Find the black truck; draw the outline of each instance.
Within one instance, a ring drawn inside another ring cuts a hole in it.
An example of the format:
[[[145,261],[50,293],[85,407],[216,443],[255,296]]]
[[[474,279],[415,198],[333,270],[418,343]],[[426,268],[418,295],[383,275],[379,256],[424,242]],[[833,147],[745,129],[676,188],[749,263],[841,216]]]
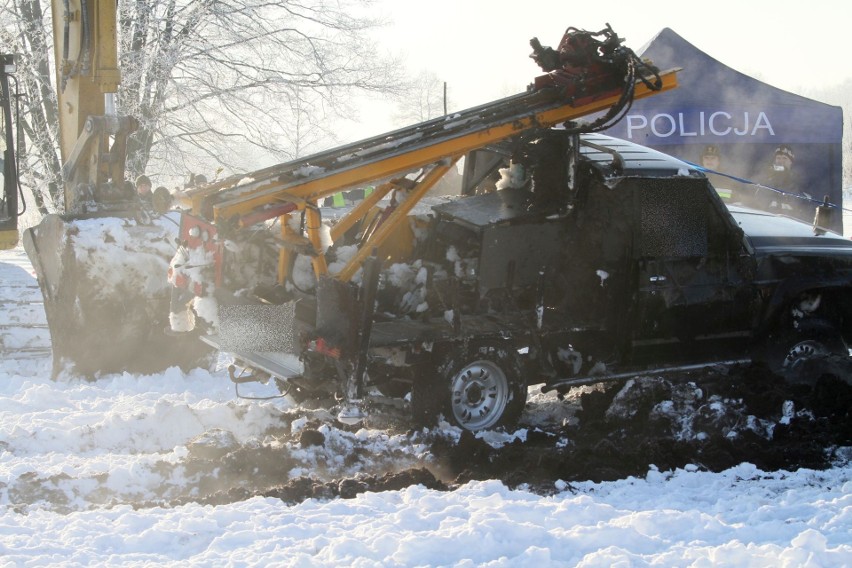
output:
[[[488,191],[439,203],[419,219],[423,225],[409,261],[390,264],[367,262],[359,285],[323,278],[314,291],[294,304],[294,352],[300,356],[299,366],[251,365],[258,373],[276,375],[282,388],[297,396],[317,397],[334,391],[345,400],[341,417],[356,419],[366,407],[395,401],[426,420],[441,414],[463,428],[477,430],[510,424],[520,416],[530,385],[563,392],[575,386],[627,378],[641,373],[686,370],[708,365],[762,361],[787,378],[805,380],[822,371],[811,363],[827,356],[846,357],[852,326],[852,241],[794,219],[724,203],[706,177],[694,167],[654,150],[600,134],[575,135],[558,129],[543,131],[523,144],[509,143],[503,153],[492,147],[492,170],[503,172],[504,184],[489,175],[467,192]]]
[[[848,357],[847,344],[852,338],[852,242],[824,229],[838,209],[827,204],[816,209],[813,225],[775,214],[767,214],[725,203],[705,175],[695,167],[664,154],[600,134],[625,115],[634,99],[676,88],[676,70],[661,71],[636,56],[608,26],[597,33],[569,28],[555,50],[532,40],[533,58],[544,71],[524,93],[190,191],[181,223],[181,247],[171,264],[170,281],[175,285],[170,320],[174,333],[201,328],[204,341],[235,356],[231,378],[237,383],[275,378],[282,390],[297,398],[337,397],[341,420],[357,420],[374,405],[403,408],[428,421],[441,413],[463,428],[477,430],[508,424],[520,415],[530,385],[561,391],[584,384],[714,364],[761,361],[788,378],[803,381],[820,373],[819,360]],[[461,196],[423,208],[433,186],[464,157]],[[334,224],[321,204],[336,193],[370,184],[375,188]]]

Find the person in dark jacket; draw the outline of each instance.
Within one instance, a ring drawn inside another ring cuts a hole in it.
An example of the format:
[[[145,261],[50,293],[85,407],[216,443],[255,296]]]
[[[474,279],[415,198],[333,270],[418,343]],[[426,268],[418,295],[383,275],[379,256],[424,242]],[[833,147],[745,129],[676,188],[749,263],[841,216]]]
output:
[[[762,187],[764,206],[774,210],[778,213],[798,218],[804,221],[809,222],[813,220],[815,205],[810,199],[812,198],[795,169],[795,154],[791,146],[783,144],[776,148],[769,170],[761,184],[785,192],[784,194],[770,191]]]
[[[797,175],[794,171],[795,155],[791,146],[782,143],[775,151],[769,171],[766,177],[765,185],[788,192],[795,193],[803,193]]]

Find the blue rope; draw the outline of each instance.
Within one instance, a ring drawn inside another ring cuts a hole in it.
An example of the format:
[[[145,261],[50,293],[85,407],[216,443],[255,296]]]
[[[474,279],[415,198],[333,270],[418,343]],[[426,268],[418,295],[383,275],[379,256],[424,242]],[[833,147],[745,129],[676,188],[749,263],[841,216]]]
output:
[[[788,196],[797,199],[815,204],[838,209],[845,212],[852,212],[852,209],[847,209],[833,203],[829,203],[800,194],[796,193],[792,193],[736,176],[713,170],[685,160],[681,160],[700,171],[706,173],[711,173],[723,177],[731,179],[744,184],[766,189],[782,195]]]

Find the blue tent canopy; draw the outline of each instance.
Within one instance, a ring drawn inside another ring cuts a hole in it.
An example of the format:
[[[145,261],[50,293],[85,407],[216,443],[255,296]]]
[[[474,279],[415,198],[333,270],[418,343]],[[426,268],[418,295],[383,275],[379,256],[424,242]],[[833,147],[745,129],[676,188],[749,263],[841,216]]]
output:
[[[681,68],[678,77],[679,87],[672,91],[635,102],[622,121],[608,130],[608,134],[640,143],[700,165],[702,150],[709,144],[717,145],[722,161],[719,171],[764,183],[776,149],[782,144],[790,145],[795,155],[793,170],[803,191],[819,200],[828,195],[830,202],[840,205],[842,201],[842,109],[784,91],[728,67],[697,48],[669,28],[665,28],[638,53],[661,69]],[[838,214],[835,229],[841,230],[842,216]]]

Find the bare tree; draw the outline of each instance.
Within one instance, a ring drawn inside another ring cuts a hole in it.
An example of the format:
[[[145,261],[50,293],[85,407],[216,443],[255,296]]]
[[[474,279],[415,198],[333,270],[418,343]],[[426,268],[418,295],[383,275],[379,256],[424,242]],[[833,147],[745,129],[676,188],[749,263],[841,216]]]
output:
[[[421,122],[441,116],[445,113],[445,96],[444,85],[433,71],[423,71],[407,84],[407,94],[398,104],[397,111],[394,117],[395,123],[406,124]]]
[[[801,94],[828,104],[836,105],[841,107],[845,118],[842,148],[843,170],[843,187],[852,187],[852,118],[852,78],[848,78],[840,83],[824,87],[803,89]]]
[[[381,23],[370,17],[368,0],[118,0],[122,81],[118,97],[118,113],[136,117],[141,125],[128,144],[128,173],[146,172],[156,177],[181,177],[188,172],[222,168],[233,171],[246,171],[274,161],[284,161],[334,143],[333,122],[353,114],[347,103],[353,94],[368,92],[395,95],[403,90],[397,64],[379,54],[365,33]],[[0,31],[4,45],[21,54],[20,81],[27,98],[24,117],[28,137],[27,166],[42,211],[54,210],[61,199],[52,50],[50,11],[37,0],[0,0]]]
[[[26,137],[21,142],[25,150],[20,157],[21,163],[22,184],[30,189],[37,209],[42,213],[56,209],[62,194],[61,188],[60,160],[57,142],[58,112],[52,78],[52,65],[49,55],[52,49],[49,29],[43,25],[44,9],[39,0],[5,0],[0,6],[0,42],[3,50],[17,54],[17,86],[24,98],[18,100],[19,118]]]

